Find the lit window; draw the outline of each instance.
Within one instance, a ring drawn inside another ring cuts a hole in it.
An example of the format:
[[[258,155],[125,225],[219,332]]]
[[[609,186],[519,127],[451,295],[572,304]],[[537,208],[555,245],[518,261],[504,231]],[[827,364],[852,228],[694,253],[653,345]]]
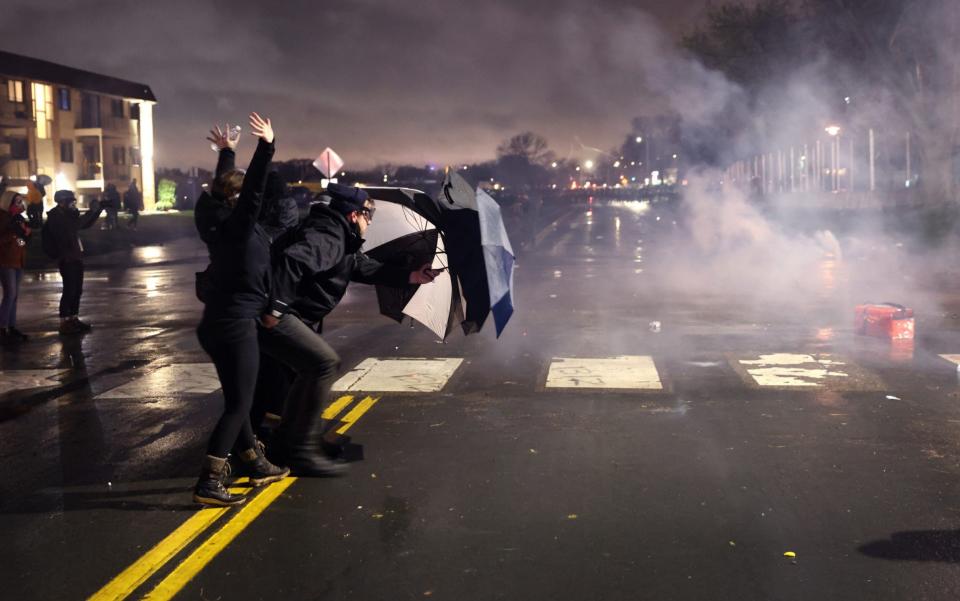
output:
[[[74,142],[71,140],[61,140],[60,146],[61,162],[66,163],[74,163]]]
[[[71,111],[71,102],[70,91],[68,88],[64,88],[60,87],[62,88],[58,88],[58,105],[60,110],[67,111]]]
[[[23,103],[23,82],[16,80],[8,80],[8,98],[10,102],[19,103]]]
[[[10,158],[14,160],[29,160],[29,144],[27,138],[9,138],[10,150]]]
[[[34,118],[36,122],[37,136],[40,139],[48,139],[52,136],[53,114],[53,94],[51,86],[34,82],[32,85],[33,105]]]

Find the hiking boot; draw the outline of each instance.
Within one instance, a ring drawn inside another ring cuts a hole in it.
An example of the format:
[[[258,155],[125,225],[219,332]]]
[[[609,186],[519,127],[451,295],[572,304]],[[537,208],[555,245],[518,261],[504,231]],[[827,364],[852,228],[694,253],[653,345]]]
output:
[[[59,334],[64,335],[72,335],[81,333],[82,331],[77,324],[75,320],[71,319],[67,319],[62,321],[61,320],[58,330]]]
[[[247,500],[245,496],[232,494],[223,483],[228,473],[227,461],[223,458],[214,457],[208,455],[204,460],[200,476],[194,490],[193,501],[201,504],[213,506],[230,506],[242,504]]]
[[[25,334],[20,331],[15,327],[9,327],[6,331],[6,337],[15,342],[23,342],[27,341],[29,337]]]
[[[250,484],[254,487],[260,487],[280,480],[290,474],[290,469],[283,467],[279,467],[273,464],[265,458],[261,444],[258,442],[256,449],[247,449],[239,454],[242,464],[242,473],[249,477]]]
[[[332,461],[319,452],[303,453],[305,452],[297,452],[290,455],[287,462],[291,473],[295,476],[306,477],[334,477],[345,475],[349,470],[348,464],[338,461]]]

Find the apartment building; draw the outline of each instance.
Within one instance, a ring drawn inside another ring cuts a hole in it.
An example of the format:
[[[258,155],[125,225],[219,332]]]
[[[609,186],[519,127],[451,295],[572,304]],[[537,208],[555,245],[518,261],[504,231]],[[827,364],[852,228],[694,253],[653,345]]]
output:
[[[91,196],[99,196],[108,184],[115,184],[122,193],[134,178],[143,194],[145,209],[149,210],[155,207],[155,184],[153,110],[156,99],[149,86],[12,53],[0,51],[0,173],[12,188],[25,187],[29,179],[45,174],[53,181],[47,188],[46,204],[52,208],[53,192],[60,189],[73,189],[83,205]]]

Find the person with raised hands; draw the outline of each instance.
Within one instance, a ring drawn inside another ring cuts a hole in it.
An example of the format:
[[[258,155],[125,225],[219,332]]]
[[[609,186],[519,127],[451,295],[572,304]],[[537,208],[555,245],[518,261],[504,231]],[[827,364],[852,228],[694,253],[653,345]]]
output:
[[[198,503],[223,506],[241,504],[245,496],[232,494],[224,484],[229,471],[227,459],[232,448],[242,449],[239,453],[242,467],[255,487],[282,479],[290,470],[271,464],[265,457],[254,435],[249,418],[259,366],[258,319],[267,309],[271,288],[270,240],[258,222],[262,206],[269,164],[274,154],[274,133],[271,121],[253,112],[249,117],[251,133],[258,138],[258,144],[246,173],[224,180],[224,176],[238,173],[231,165],[237,141],[226,132],[211,130],[212,141],[220,148],[220,163],[212,191],[201,195],[196,208],[198,230],[209,251],[210,259],[202,300],[204,304],[203,316],[197,331],[200,344],[215,364],[223,392],[224,410],[211,435],[193,498]]]

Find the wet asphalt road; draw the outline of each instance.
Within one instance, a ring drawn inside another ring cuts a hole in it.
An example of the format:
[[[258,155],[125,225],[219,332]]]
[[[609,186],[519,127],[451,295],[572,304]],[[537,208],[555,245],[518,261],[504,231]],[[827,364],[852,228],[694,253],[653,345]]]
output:
[[[378,400],[348,432],[363,451],[345,479],[295,481],[253,518],[232,511],[148,570],[129,596],[188,599],[955,599],[960,597],[960,488],[960,392],[956,366],[937,355],[960,353],[956,291],[937,285],[925,298],[913,350],[853,336],[847,288],[860,277],[855,266],[828,260],[810,278],[823,292],[787,304],[750,301],[744,287],[691,294],[671,279],[670,257],[682,229],[668,213],[599,205],[574,209],[547,231],[536,249],[520,253],[516,281],[518,310],[500,341],[490,331],[467,338],[456,332],[442,345],[425,328],[399,325],[377,315],[373,291],[357,285],[327,323],[325,336],[342,355],[344,372],[368,358],[463,358],[463,362],[436,393],[368,392]],[[54,276],[28,277],[21,306],[21,327],[33,336],[28,344],[0,355],[1,382],[28,382],[0,396],[0,485],[2,598],[14,599],[80,599],[90,597],[197,514],[188,494],[220,401],[219,392],[182,391],[184,376],[137,389],[136,385],[168,366],[206,363],[193,335],[200,308],[192,294],[193,273],[203,267],[203,250],[187,240],[167,247],[140,249],[131,268],[113,256],[89,269],[82,309],[96,329],[81,339],[62,339],[52,332],[59,284]],[[607,376],[585,375],[577,389],[546,386],[556,358],[603,358],[623,355],[652,357],[660,389],[601,389]],[[843,372],[825,377],[781,370],[771,355],[805,355]],[[183,578],[201,548],[213,551],[194,576]],[[903,295],[927,284],[912,280],[900,287]]]

